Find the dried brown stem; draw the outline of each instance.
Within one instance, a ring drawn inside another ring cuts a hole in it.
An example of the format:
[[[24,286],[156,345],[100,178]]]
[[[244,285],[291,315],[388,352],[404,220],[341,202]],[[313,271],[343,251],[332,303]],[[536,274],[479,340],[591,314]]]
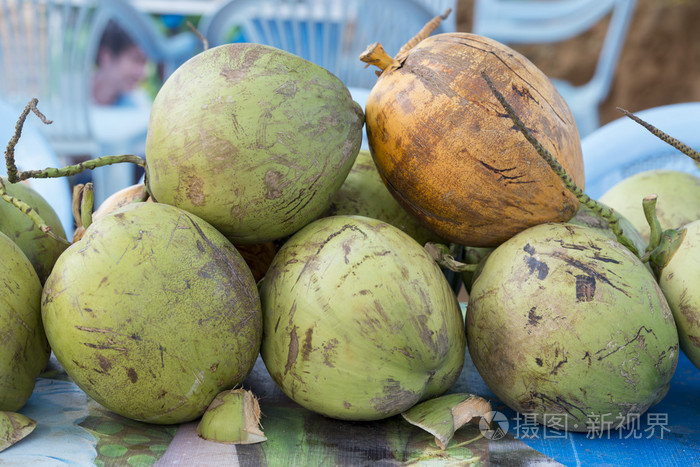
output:
[[[189,19],[186,23],[188,27],[192,30],[194,34],[198,36],[198,37],[202,42],[204,51],[208,50],[209,46],[208,40],[202,35],[192,23]]]
[[[431,20],[412,38],[399,50],[395,57],[399,63],[403,63],[408,55],[408,54],[413,47],[426,38],[439,27],[442,21],[446,19],[452,11],[449,7],[443,15],[436,16]]]
[[[377,66],[380,70],[376,72],[378,76],[384,72],[388,72],[400,67],[407,57],[411,49],[420,42],[429,36],[441,23],[445,19],[449,16],[452,10],[448,8],[443,15],[436,16],[431,20],[413,37],[405,44],[401,48],[393,59],[384,49],[382,45],[378,42],[371,44],[367,48],[360,56],[360,60],[366,63],[365,69],[371,65]]]
[[[402,65],[387,53],[379,42],[375,42],[367,47],[367,49],[359,56],[360,60],[368,64],[364,67],[366,68],[371,65],[378,67],[381,70],[376,72],[379,76],[382,72],[394,70]]]

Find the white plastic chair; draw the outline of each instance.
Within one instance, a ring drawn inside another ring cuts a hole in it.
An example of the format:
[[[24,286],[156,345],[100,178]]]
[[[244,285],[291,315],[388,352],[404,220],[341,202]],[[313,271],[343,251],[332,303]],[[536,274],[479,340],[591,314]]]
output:
[[[387,52],[392,56],[429,21],[437,15],[423,4],[432,0],[230,0],[221,4],[216,10],[202,18],[199,24],[199,30],[207,39],[211,47],[238,40],[269,45],[288,51],[314,62],[335,74],[349,87],[371,89],[377,78],[373,70],[365,67],[358,57],[372,42],[381,42]],[[434,33],[447,32],[449,24],[443,23]]]
[[[39,99],[39,108],[54,124],[39,127],[61,160],[68,160],[75,156],[96,156],[126,152],[140,141],[144,142],[150,109],[141,109],[137,112],[94,108],[91,104],[90,83],[100,38],[108,20],[113,19],[121,25],[143,49],[152,61],[165,64],[166,73],[172,70],[201,49],[201,43],[193,32],[167,38],[159,32],[151,18],[140,12],[127,0],[0,0],[0,95],[18,112],[34,97]],[[122,165],[95,170],[95,198],[98,203],[109,194],[132,183],[133,168]]]
[[[38,128],[39,122],[34,115],[30,114],[25,122],[21,137],[15,148],[15,161],[20,170],[42,169],[48,167],[55,167],[59,165],[58,157]],[[28,179],[29,185],[43,197],[54,210],[59,218],[68,238],[72,238],[72,233],[74,229],[69,182],[67,178],[50,178],[46,179]],[[10,140],[14,136],[15,125],[20,115],[8,104],[0,100],[0,144],[3,154]],[[0,165],[0,175],[7,176],[6,164],[3,156],[3,161]]]
[[[623,116],[594,131],[582,139],[582,150],[584,161],[587,194],[596,199],[617,183],[627,177],[640,172],[657,169],[681,170],[700,177],[700,169],[692,159],[656,137],[640,125],[627,117]],[[697,128],[700,117],[700,101],[649,108],[634,114],[696,150],[700,150],[700,133]]]
[[[593,77],[589,82],[579,86],[574,86],[566,81],[553,79],[554,83],[570,107],[576,120],[580,135],[585,136],[599,126],[599,105],[605,100],[610,90],[619,58],[636,5],[636,0],[474,0],[473,32],[496,40],[506,44],[526,44],[559,42],[576,36],[591,28],[605,18],[611,13],[609,25],[599,54]]]

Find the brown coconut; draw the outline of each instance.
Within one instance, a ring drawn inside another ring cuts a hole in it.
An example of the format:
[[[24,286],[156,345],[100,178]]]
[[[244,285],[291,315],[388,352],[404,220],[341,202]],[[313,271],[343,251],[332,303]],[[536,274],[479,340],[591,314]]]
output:
[[[578,130],[569,107],[546,75],[521,54],[494,40],[468,33],[446,33],[425,38],[392,60],[376,42],[360,58],[383,69],[366,102],[366,129],[371,151],[380,173],[388,187],[403,206],[426,226],[441,236],[459,244],[474,246],[496,246],[524,229],[541,223],[568,221],[576,212],[580,204],[515,126],[488,86],[482,73],[486,73],[540,143],[555,157],[580,187],[584,188],[584,170]]]

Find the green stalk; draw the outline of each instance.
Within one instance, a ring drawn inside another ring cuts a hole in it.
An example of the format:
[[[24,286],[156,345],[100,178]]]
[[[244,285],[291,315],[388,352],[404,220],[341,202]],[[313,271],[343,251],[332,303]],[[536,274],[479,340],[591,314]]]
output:
[[[454,272],[475,272],[479,264],[469,264],[457,261],[453,257],[449,247],[445,245],[429,242],[425,244],[424,248],[438,265]]]
[[[655,136],[682,152],[686,155],[690,157],[698,163],[700,163],[700,153],[697,151],[691,148],[677,139],[669,135],[643,120],[632,113],[622,108],[618,107],[616,108],[631,119],[645,128]]]
[[[684,240],[687,231],[683,228],[663,230],[656,215],[656,204],[658,196],[653,194],[643,198],[643,208],[646,219],[650,227],[650,237],[648,246],[645,253],[641,259],[645,262],[649,262],[657,278],[660,277],[661,271],[670,261]]]
[[[647,257],[649,253],[658,247],[662,236],[662,229],[656,214],[656,206],[658,195],[654,194],[643,198],[642,204],[645,217],[650,228],[650,236],[648,245],[644,257]]]
[[[511,119],[530,144],[535,148],[538,153],[549,165],[559,177],[570,192],[577,198],[579,202],[595,212],[603,218],[608,221],[610,230],[614,233],[619,243],[626,247],[637,256],[639,256],[639,252],[632,242],[624,233],[619,224],[619,220],[614,214],[612,209],[602,205],[584,193],[582,189],[578,186],[567,172],[551,154],[532,134],[518,116],[502,94],[498,91],[493,83],[486,73],[482,71],[482,76],[495,96],[504,108]]]
[[[81,199],[80,210],[80,216],[82,225],[86,230],[92,223],[92,214],[94,203],[94,197],[93,184],[90,182],[83,187]]]
[[[133,163],[145,168],[145,160],[139,156],[131,155],[108,155],[89,160],[76,164],[59,168],[48,168],[37,170],[21,171],[16,168],[13,155],[7,162],[8,170],[8,180],[14,183],[32,178],[55,178],[71,176],[78,174],[87,169],[93,169],[117,163]],[[10,179],[9,174],[11,166],[13,170],[14,179]]]
[[[18,208],[22,212],[29,217],[40,230],[45,233],[58,242],[61,243],[71,245],[67,240],[55,235],[40,215],[30,206],[18,198],[10,195],[6,192],[5,184],[0,177],[0,198]]]

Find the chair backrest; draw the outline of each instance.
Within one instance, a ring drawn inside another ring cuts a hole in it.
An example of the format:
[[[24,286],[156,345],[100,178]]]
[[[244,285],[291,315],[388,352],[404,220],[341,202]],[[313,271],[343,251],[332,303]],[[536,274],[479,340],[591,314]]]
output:
[[[429,21],[436,15],[418,1],[404,0],[229,0],[199,22],[199,29],[209,42],[210,47],[232,42],[250,42],[270,45],[303,57],[327,69],[343,80],[346,85],[361,88],[371,88],[377,79],[373,69],[366,69],[358,57],[372,42],[381,42],[387,52],[393,55]],[[447,26],[441,25],[434,33],[447,32]]]
[[[611,87],[619,58],[636,5],[637,0],[475,0],[474,6],[473,29],[474,33],[486,36],[506,44],[556,43],[576,36],[590,29],[609,15],[609,23],[591,80],[578,88],[586,92],[584,100],[597,107],[608,95]]]
[[[608,90],[626,36],[628,28],[637,0],[564,0],[554,1],[532,0],[475,0],[473,31],[478,34],[484,35],[506,43],[544,43],[559,42],[576,36],[591,28],[612,11],[612,15],[597,64],[594,78],[608,84]]]
[[[642,171],[661,169],[679,170],[700,176],[700,169],[692,159],[656,137],[641,126],[627,117],[623,116],[597,129],[581,140],[586,180],[586,193],[596,199],[621,180]],[[700,132],[698,132],[698,120],[700,120],[700,101],[662,106],[648,109],[634,113],[639,117],[696,150],[700,150]]]
[[[39,107],[54,124],[40,127],[58,155],[98,155],[100,142],[95,140],[91,126],[89,108],[91,100],[90,85],[100,38],[108,21],[113,18],[124,27],[144,49],[149,57],[157,61],[173,59],[173,66],[189,57],[174,57],[174,48],[165,43],[149,19],[126,0],[0,0],[0,94],[13,108],[22,109],[33,96],[39,99]],[[197,45],[196,36],[192,34],[191,46]]]
[[[90,136],[90,131],[87,108],[90,97],[90,76],[101,32],[106,23],[96,0],[33,1],[17,0],[0,0],[0,61],[2,68],[0,84],[0,93],[13,108],[22,109],[33,96],[39,98],[39,107],[54,123],[41,129],[58,153],[73,152],[89,155],[97,153],[97,146]]]

